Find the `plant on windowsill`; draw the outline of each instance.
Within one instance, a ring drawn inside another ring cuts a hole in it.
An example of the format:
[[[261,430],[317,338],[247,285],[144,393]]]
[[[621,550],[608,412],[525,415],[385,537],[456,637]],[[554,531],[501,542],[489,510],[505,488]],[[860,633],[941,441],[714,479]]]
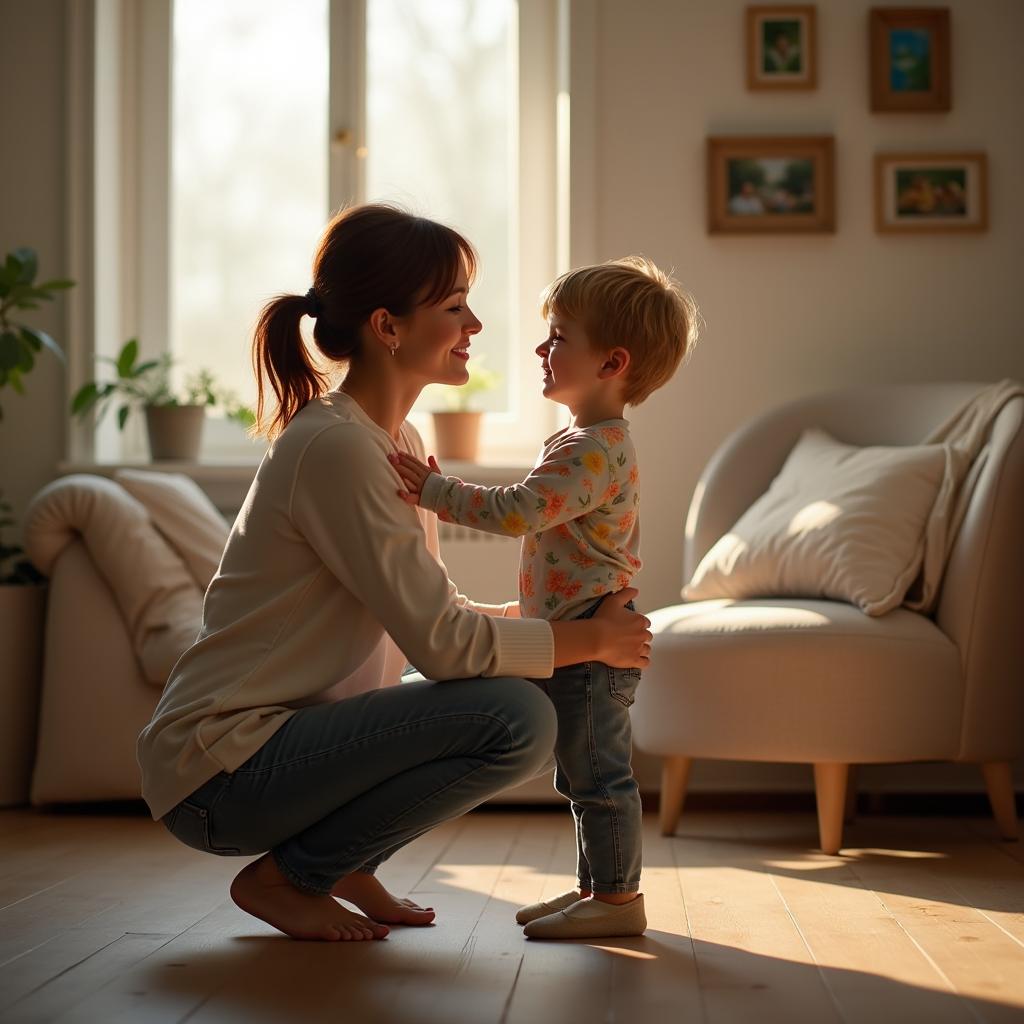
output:
[[[25,556],[21,545],[7,542],[3,533],[16,525],[12,507],[0,491],[0,706],[5,710],[0,719],[0,807],[28,802],[33,743],[35,737],[46,595],[45,579]],[[34,249],[22,247],[8,253],[0,266],[0,389],[9,386],[19,395],[25,395],[23,380],[35,368],[37,355],[45,350],[64,363],[64,354],[52,337],[42,330],[11,319],[13,312],[37,310],[41,302],[53,300],[56,293],[74,286],[71,280],[52,280],[36,284],[38,257]]]
[[[253,425],[255,417],[251,410],[239,402],[234,394],[218,385],[210,371],[202,369],[186,377],[181,388],[175,389],[171,383],[172,357],[168,352],[156,359],[138,363],[139,348],[137,339],[129,339],[116,358],[98,357],[115,368],[116,378],[108,382],[91,381],[82,386],[72,399],[71,410],[73,415],[84,417],[96,408],[98,423],[111,405],[118,403],[117,418],[118,428],[122,431],[133,408],[142,408],[145,415],[150,454],[153,460],[176,460],[195,461],[198,457],[206,409],[212,407],[222,408],[228,418],[247,428]]]
[[[469,377],[466,383],[460,386],[451,386],[444,389],[445,410],[435,410],[432,415],[438,457],[466,461],[475,461],[478,452],[480,429],[483,412],[473,408],[475,396],[493,390],[498,386],[501,376],[483,365],[485,356],[478,356],[469,363]]]

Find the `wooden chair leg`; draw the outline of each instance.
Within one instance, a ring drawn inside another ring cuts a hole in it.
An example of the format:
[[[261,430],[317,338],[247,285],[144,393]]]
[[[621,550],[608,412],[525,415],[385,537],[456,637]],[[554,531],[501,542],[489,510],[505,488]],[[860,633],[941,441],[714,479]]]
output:
[[[1004,840],[1018,840],[1018,828],[1011,763],[1007,761],[981,763],[981,768],[998,830]]]
[[[682,811],[692,759],[679,756],[663,758],[659,813],[661,834],[667,837],[674,834]]]
[[[814,774],[821,850],[827,854],[837,854],[841,846],[844,813],[849,765],[837,763],[814,764]]]
[[[857,794],[856,777],[857,773],[856,766],[850,765],[848,772],[844,807],[843,824],[850,824],[854,821],[856,814]]]

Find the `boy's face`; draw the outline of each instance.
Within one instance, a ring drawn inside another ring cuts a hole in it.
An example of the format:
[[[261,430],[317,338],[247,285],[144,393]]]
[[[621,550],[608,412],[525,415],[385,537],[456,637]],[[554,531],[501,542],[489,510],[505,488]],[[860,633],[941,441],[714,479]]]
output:
[[[577,321],[552,311],[548,318],[548,337],[534,350],[542,359],[544,396],[569,407],[574,411],[593,397],[604,384],[598,374],[607,357],[593,348],[582,325]]]

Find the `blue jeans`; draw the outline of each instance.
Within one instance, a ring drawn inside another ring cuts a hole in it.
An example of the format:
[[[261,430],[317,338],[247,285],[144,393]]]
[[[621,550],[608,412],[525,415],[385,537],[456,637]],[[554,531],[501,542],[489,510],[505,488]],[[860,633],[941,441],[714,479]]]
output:
[[[638,788],[631,769],[631,726],[629,713],[640,678],[640,669],[615,669],[600,662],[587,662],[556,669],[551,679],[535,681],[553,701],[558,720],[558,733],[555,745],[555,789],[570,801],[576,829],[578,885],[595,893],[627,893],[639,890],[642,858],[642,811]],[[598,601],[577,617],[590,618],[599,606]]]
[[[479,678],[438,682],[412,682],[298,710],[278,732],[234,772],[218,774],[171,810],[162,820],[175,837],[190,847],[222,855],[250,855],[270,851],[284,876],[300,890],[329,894],[335,882],[356,870],[371,872],[400,847],[445,821],[465,813],[495,793],[536,776],[550,757],[557,727],[551,704],[530,681],[519,678]]]

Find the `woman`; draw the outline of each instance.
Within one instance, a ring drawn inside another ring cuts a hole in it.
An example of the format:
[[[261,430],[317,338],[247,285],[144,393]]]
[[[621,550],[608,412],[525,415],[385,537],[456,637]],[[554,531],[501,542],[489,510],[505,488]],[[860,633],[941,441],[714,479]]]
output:
[[[386,456],[402,449],[425,458],[421,439],[404,419],[426,383],[465,384],[469,341],[482,327],[466,303],[476,259],[470,243],[450,229],[386,206],[371,205],[346,209],[329,224],[314,260],[314,285],[305,296],[281,295],[265,306],[256,329],[252,356],[259,383],[258,421],[263,427],[265,374],[278,401],[266,433],[272,442],[242,506],[204,603],[203,625],[196,643],[179,660],[138,746],[145,798],[153,815],[186,845],[221,855],[264,855],[243,868],[231,885],[231,897],[244,910],[295,938],[350,940],[384,937],[388,923],[427,924],[434,912],[393,896],[373,877],[376,867],[408,841],[537,773],[551,757],[556,727],[551,702],[528,678],[547,678],[557,666],[598,659],[620,667],[646,667],[649,654],[648,620],[624,608],[636,590],[615,594],[592,619],[551,623],[518,617],[518,605],[479,606],[458,593],[437,557],[436,520],[397,498],[399,481]],[[344,382],[334,391],[310,360],[299,331],[305,315],[315,318],[315,345],[332,368],[348,367]],[[430,680],[396,686],[407,659]],[[367,916],[344,909],[332,896],[352,902]]]

